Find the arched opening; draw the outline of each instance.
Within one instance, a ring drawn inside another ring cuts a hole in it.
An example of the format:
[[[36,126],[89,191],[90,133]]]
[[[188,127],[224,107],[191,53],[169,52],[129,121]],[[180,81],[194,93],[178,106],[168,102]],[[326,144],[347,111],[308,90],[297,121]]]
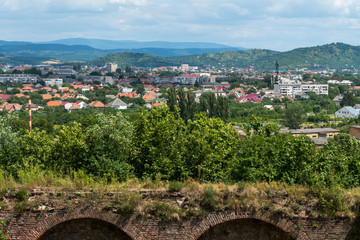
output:
[[[254,219],[238,219],[226,222],[214,226],[209,229],[198,238],[198,240],[234,240],[232,239],[241,240],[296,240],[292,237],[286,232],[274,225],[260,220]]]
[[[55,226],[44,233],[38,240],[131,240],[133,239],[120,229],[114,225],[104,221],[97,219],[85,218],[77,219],[66,221]]]

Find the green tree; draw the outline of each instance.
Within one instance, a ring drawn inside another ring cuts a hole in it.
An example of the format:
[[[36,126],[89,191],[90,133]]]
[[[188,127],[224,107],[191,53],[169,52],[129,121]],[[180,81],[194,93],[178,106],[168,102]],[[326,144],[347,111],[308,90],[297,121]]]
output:
[[[132,163],[134,167],[136,175],[141,178],[145,178],[149,177],[154,178],[158,173],[165,179],[184,179],[184,176],[188,176],[185,164],[183,162],[185,131],[184,133],[185,124],[179,113],[179,109],[175,108],[175,112],[171,112],[167,106],[160,108],[155,108],[150,111],[141,111],[137,119],[134,123],[134,132],[132,140],[133,144],[132,151]]]
[[[100,113],[95,116],[96,120],[95,124],[89,126],[86,130],[86,141],[89,149],[92,149],[89,153],[89,164],[86,168],[87,172],[110,179],[115,177],[119,180],[125,180],[132,176],[132,168],[129,162],[130,151],[131,147],[131,138],[133,131],[133,127],[126,119],[121,112],[117,112],[115,115],[111,114],[105,115]]]
[[[177,97],[175,88],[169,88],[166,94],[167,101],[167,105],[169,106],[170,111],[174,112],[175,110],[175,106],[177,106]]]
[[[186,132],[185,155],[185,165],[188,170],[189,177],[203,181],[224,181],[229,180],[229,164],[235,160],[238,142],[240,141],[240,136],[230,124],[223,123],[225,122],[218,118],[207,118],[204,112],[196,115],[193,121],[189,121]]]
[[[285,126],[290,128],[291,129],[296,129],[300,128],[300,124],[304,122],[306,119],[306,117],[304,109],[300,103],[290,103],[289,105],[288,103],[286,110],[285,109],[284,124]]]
[[[342,106],[355,106],[353,105],[357,104],[358,100],[354,95],[352,92],[347,92],[343,94],[343,98],[340,104]]]

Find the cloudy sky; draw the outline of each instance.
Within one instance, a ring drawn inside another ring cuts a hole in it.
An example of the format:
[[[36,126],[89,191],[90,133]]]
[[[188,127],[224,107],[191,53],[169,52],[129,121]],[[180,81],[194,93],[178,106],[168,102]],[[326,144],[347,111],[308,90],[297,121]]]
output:
[[[150,41],[154,40],[175,41],[200,41],[220,43],[249,48],[263,48],[284,51],[300,47],[320,45],[335,42],[342,42],[354,45],[360,45],[360,0],[355,0],[0,0],[0,40],[45,41],[74,37],[109,39],[114,40],[127,40]]]

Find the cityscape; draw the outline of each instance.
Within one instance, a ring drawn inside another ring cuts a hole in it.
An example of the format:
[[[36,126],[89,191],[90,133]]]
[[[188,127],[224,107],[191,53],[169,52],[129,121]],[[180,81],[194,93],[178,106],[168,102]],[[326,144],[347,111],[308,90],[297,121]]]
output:
[[[311,4],[304,1],[216,1],[112,0],[96,1],[40,0],[36,1],[14,0],[0,0],[0,114],[0,240],[233,240],[343,240],[360,239],[359,223],[360,189],[360,62],[359,28],[360,2],[348,0],[314,0]]]

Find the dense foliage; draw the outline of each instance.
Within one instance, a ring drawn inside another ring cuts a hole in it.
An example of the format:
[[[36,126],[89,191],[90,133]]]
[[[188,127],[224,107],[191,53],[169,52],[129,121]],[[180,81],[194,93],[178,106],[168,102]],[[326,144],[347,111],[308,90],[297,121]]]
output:
[[[230,125],[218,118],[210,118],[204,113],[196,114],[193,118],[186,121],[180,116],[180,110],[176,105],[172,112],[168,107],[156,108],[149,111],[142,110],[134,121],[129,122],[121,112],[104,113],[95,113],[64,124],[54,126],[51,131],[35,129],[30,133],[24,130],[18,114],[0,114],[0,165],[2,170],[16,177],[21,170],[36,167],[44,170],[67,175],[75,171],[81,171],[94,177],[109,180],[116,179],[120,181],[135,177],[142,178],[161,178],[167,180],[185,180],[190,178],[202,181],[216,182],[221,181],[231,182],[246,181],[278,181],[290,184],[302,184],[312,186],[339,186],[347,188],[360,186],[360,145],[355,139],[346,134],[340,134],[331,139],[322,149],[318,149],[308,137],[295,137],[288,134],[280,134],[275,124],[262,124],[262,119],[254,118],[244,129],[249,133],[245,139],[241,139],[239,133]]]

